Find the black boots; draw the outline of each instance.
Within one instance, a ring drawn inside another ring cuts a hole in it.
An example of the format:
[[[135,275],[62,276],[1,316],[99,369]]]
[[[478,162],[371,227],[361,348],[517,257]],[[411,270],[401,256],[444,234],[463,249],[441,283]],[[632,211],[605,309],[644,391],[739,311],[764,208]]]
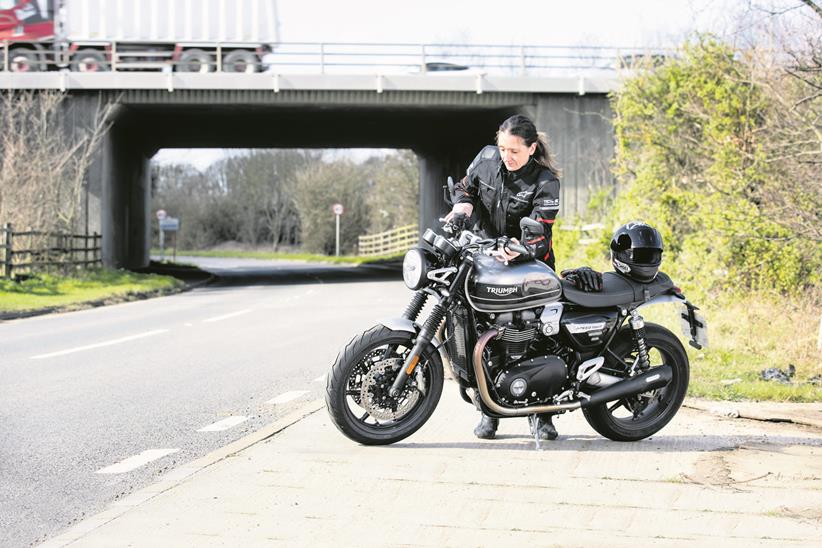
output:
[[[494,439],[495,437],[499,422],[498,418],[492,418],[482,413],[480,423],[475,427],[474,432],[475,436],[481,439]]]
[[[552,413],[543,413],[545,414],[533,415],[528,417],[531,433],[540,440],[553,440],[558,437],[558,433],[552,422]]]
[[[544,414],[536,415],[536,421],[532,415],[528,417],[531,433],[534,436],[536,429],[540,440],[553,440],[558,437],[558,433],[552,422],[552,413],[546,413]],[[480,423],[475,427],[474,432],[475,436],[481,439],[495,439],[497,427],[498,429],[499,420],[482,414]]]

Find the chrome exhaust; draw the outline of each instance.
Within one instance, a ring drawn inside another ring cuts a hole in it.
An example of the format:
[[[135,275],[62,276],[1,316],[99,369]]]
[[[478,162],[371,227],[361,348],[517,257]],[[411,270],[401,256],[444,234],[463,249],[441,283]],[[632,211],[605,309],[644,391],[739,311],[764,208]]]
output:
[[[482,363],[482,354],[488,343],[498,335],[498,330],[490,329],[480,337],[473,351],[472,361],[480,397],[483,403],[493,412],[501,416],[508,417],[554,412],[577,409],[633,396],[668,385],[672,380],[673,372],[670,366],[665,365],[657,367],[636,376],[624,379],[596,372],[587,380],[588,384],[596,383],[603,387],[595,392],[590,396],[583,396],[583,400],[575,400],[567,403],[531,406],[518,408],[510,408],[499,405],[491,397]]]
[[[540,405],[518,408],[510,408],[504,407],[494,402],[491,396],[487,385],[487,381],[482,363],[482,355],[485,348],[489,341],[496,337],[499,332],[495,329],[490,329],[481,336],[475,345],[472,358],[473,365],[481,400],[492,411],[502,416],[510,417],[577,409],[581,407],[581,402],[577,401],[562,404],[544,405]]]

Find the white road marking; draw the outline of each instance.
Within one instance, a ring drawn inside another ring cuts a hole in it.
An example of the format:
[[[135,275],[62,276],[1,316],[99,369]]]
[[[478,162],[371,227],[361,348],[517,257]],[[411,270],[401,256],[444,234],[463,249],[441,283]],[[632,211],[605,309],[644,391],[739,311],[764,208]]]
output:
[[[325,382],[326,378],[326,374],[324,374],[311,381],[314,382]]]
[[[166,329],[163,329],[161,330],[155,330],[135,335],[124,337],[103,342],[50,353],[32,356],[29,359],[40,359],[64,355],[87,350],[113,345],[143,338],[167,332],[170,330]]]
[[[226,430],[247,421],[249,417],[243,416],[232,416],[209,425],[197,430],[199,432],[213,432]]]
[[[215,322],[227,319],[241,315],[252,311],[252,309],[245,309],[242,310],[215,317],[204,320],[203,319],[203,323],[208,323]]]
[[[179,452],[179,448],[171,449],[153,449],[144,451],[137,455],[128,458],[118,463],[97,471],[98,474],[119,474],[129,472],[148,463],[166,456],[172,454]]]
[[[266,402],[266,403],[275,405],[287,403],[298,398],[309,392],[307,391],[289,391],[278,396]]]

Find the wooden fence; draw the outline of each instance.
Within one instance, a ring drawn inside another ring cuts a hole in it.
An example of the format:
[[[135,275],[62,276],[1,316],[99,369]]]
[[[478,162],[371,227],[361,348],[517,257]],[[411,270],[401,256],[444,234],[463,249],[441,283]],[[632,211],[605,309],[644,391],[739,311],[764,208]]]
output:
[[[65,272],[76,266],[85,267],[102,263],[102,236],[96,233],[89,235],[81,235],[30,230],[15,232],[11,224],[6,224],[2,230],[3,269],[2,276],[11,280],[17,271],[27,272],[57,270]]]
[[[401,227],[377,234],[359,236],[358,241],[358,255],[363,256],[397,255],[406,251],[418,243],[419,237],[418,225],[414,224]]]

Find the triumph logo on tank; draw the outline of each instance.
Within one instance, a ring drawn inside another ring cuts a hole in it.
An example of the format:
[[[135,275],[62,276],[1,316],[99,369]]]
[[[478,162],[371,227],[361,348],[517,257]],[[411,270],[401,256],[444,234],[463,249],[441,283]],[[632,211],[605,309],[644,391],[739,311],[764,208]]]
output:
[[[495,295],[504,296],[511,295],[517,291],[517,287],[512,287],[488,287],[487,290],[490,293]]]

